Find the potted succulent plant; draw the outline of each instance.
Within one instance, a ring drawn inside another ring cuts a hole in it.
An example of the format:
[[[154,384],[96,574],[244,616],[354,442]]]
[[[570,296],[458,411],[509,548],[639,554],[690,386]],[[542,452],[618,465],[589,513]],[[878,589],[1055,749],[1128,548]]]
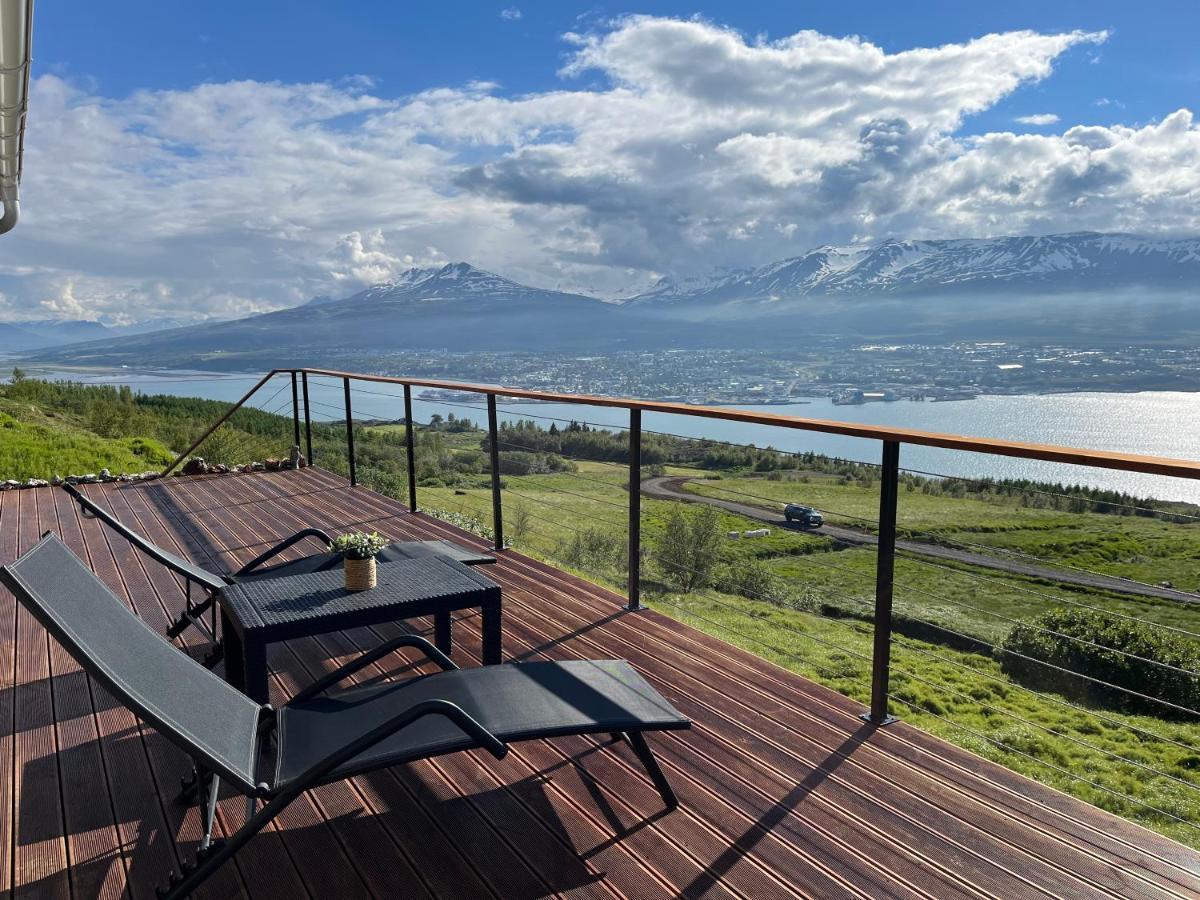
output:
[[[375,587],[377,582],[376,563],[375,557],[387,545],[388,540],[377,533],[353,532],[336,537],[331,548],[344,555],[345,585],[347,590],[352,592],[368,590]]]

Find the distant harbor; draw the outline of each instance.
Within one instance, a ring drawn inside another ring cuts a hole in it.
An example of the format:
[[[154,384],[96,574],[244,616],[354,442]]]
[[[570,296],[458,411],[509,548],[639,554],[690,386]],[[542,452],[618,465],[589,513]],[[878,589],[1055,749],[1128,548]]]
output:
[[[922,392],[904,393],[894,390],[851,389],[839,392],[833,396],[832,403],[836,406],[852,406],[870,403],[890,403],[902,400],[914,402],[928,401],[933,402],[945,402],[977,399],[978,394],[968,391],[948,391],[928,395]]]
[[[676,402],[697,405],[732,406],[784,406],[807,405],[811,403],[811,399],[782,397],[737,399],[709,397],[689,397],[667,396],[655,398],[664,402]],[[419,400],[428,402],[459,403],[479,403],[481,395],[477,393],[457,391],[445,389],[428,389],[416,395]],[[536,404],[544,402],[534,398],[516,397],[498,395],[498,401],[510,404]],[[559,393],[564,392],[554,388]]]

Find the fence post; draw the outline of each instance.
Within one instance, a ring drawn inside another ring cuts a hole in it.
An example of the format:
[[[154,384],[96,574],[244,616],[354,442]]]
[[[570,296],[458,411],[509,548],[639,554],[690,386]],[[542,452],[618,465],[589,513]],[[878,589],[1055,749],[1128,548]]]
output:
[[[883,444],[880,491],[879,524],[874,625],[871,711],[861,717],[875,725],[886,725],[897,720],[888,711],[893,594],[899,467],[899,442],[887,440]]]
[[[291,388],[293,408],[293,446],[300,447],[300,431],[299,408],[297,372],[293,369],[290,374],[291,380]]]
[[[495,394],[488,393],[487,400],[490,452],[490,465],[491,469],[494,540],[495,550],[499,551],[504,549],[500,471],[499,462],[499,448],[496,398]]]
[[[417,507],[414,426],[412,407],[411,386],[406,383],[403,387],[406,430],[407,469],[409,493],[409,504],[410,512],[414,513],[418,511]]]
[[[641,496],[640,491],[641,469],[641,409],[631,407],[629,425],[629,486],[628,559],[627,611],[645,609],[640,602],[640,574],[641,552],[640,532],[641,518]]]
[[[309,466],[313,465],[312,433],[309,396],[309,389],[307,377],[307,371],[301,373],[302,387],[302,393],[304,409],[304,423],[306,443],[306,453]]]
[[[357,486],[353,425],[350,381],[348,377],[343,377],[344,401],[347,440],[349,473],[351,486]]]

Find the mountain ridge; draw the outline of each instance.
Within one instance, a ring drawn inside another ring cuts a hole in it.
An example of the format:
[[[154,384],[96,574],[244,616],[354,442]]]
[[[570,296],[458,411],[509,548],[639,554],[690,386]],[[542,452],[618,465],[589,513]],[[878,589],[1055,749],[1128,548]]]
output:
[[[856,337],[1061,339],[1072,336],[1112,339],[1159,339],[1200,332],[1200,238],[1163,239],[1084,232],[1075,234],[991,239],[887,240],[868,245],[826,246],[757,268],[731,269],[683,280],[663,279],[653,288],[620,303],[575,293],[527,286],[463,262],[412,269],[342,299],[317,298],[299,306],[239,319],[31,351],[50,361],[93,365],[170,360],[169,366],[225,367],[273,365],[282,355],[297,363],[350,356],[365,357],[404,350],[554,351],[720,347],[794,346],[810,333]]]
[[[1200,238],[1152,238],[1120,233],[1079,232],[1053,235],[971,239],[885,240],[869,244],[816,247],[801,255],[753,268],[734,269],[679,281],[668,276],[646,292],[624,301],[629,304],[670,303],[685,301],[720,302],[751,299],[776,300],[813,296],[844,297],[1012,288],[1052,290],[1104,290],[1133,285],[1171,289],[1190,277],[1200,283]]]

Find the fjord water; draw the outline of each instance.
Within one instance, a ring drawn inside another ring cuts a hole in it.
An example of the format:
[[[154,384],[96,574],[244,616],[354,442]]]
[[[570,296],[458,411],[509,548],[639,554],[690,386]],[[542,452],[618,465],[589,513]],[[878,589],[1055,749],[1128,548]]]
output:
[[[1140,392],[987,396],[954,402],[902,401],[839,407],[826,398],[810,398],[805,404],[757,405],[746,408],[807,418],[901,427],[956,434],[1200,460],[1200,394],[1179,392]],[[1025,478],[1054,483],[1083,484],[1132,494],[1200,503],[1200,482],[907,445],[900,451],[903,468],[961,477]],[[645,414],[643,429],[799,452],[810,451],[866,462],[878,461],[880,448],[877,441],[677,415]],[[139,391],[234,401],[255,383],[257,376],[119,371],[98,372],[30,372],[33,376],[110,384],[127,384]],[[624,428],[629,418],[624,410],[580,405],[500,402],[501,420],[535,419],[548,427],[551,421],[584,421],[606,427]],[[355,418],[399,419],[404,415],[400,386],[356,382],[353,403]],[[310,378],[313,420],[342,419],[343,397],[340,379]],[[483,396],[465,402],[414,401],[414,418],[423,423],[434,413],[486,421]],[[259,391],[252,405],[291,415],[290,384],[282,375]]]

